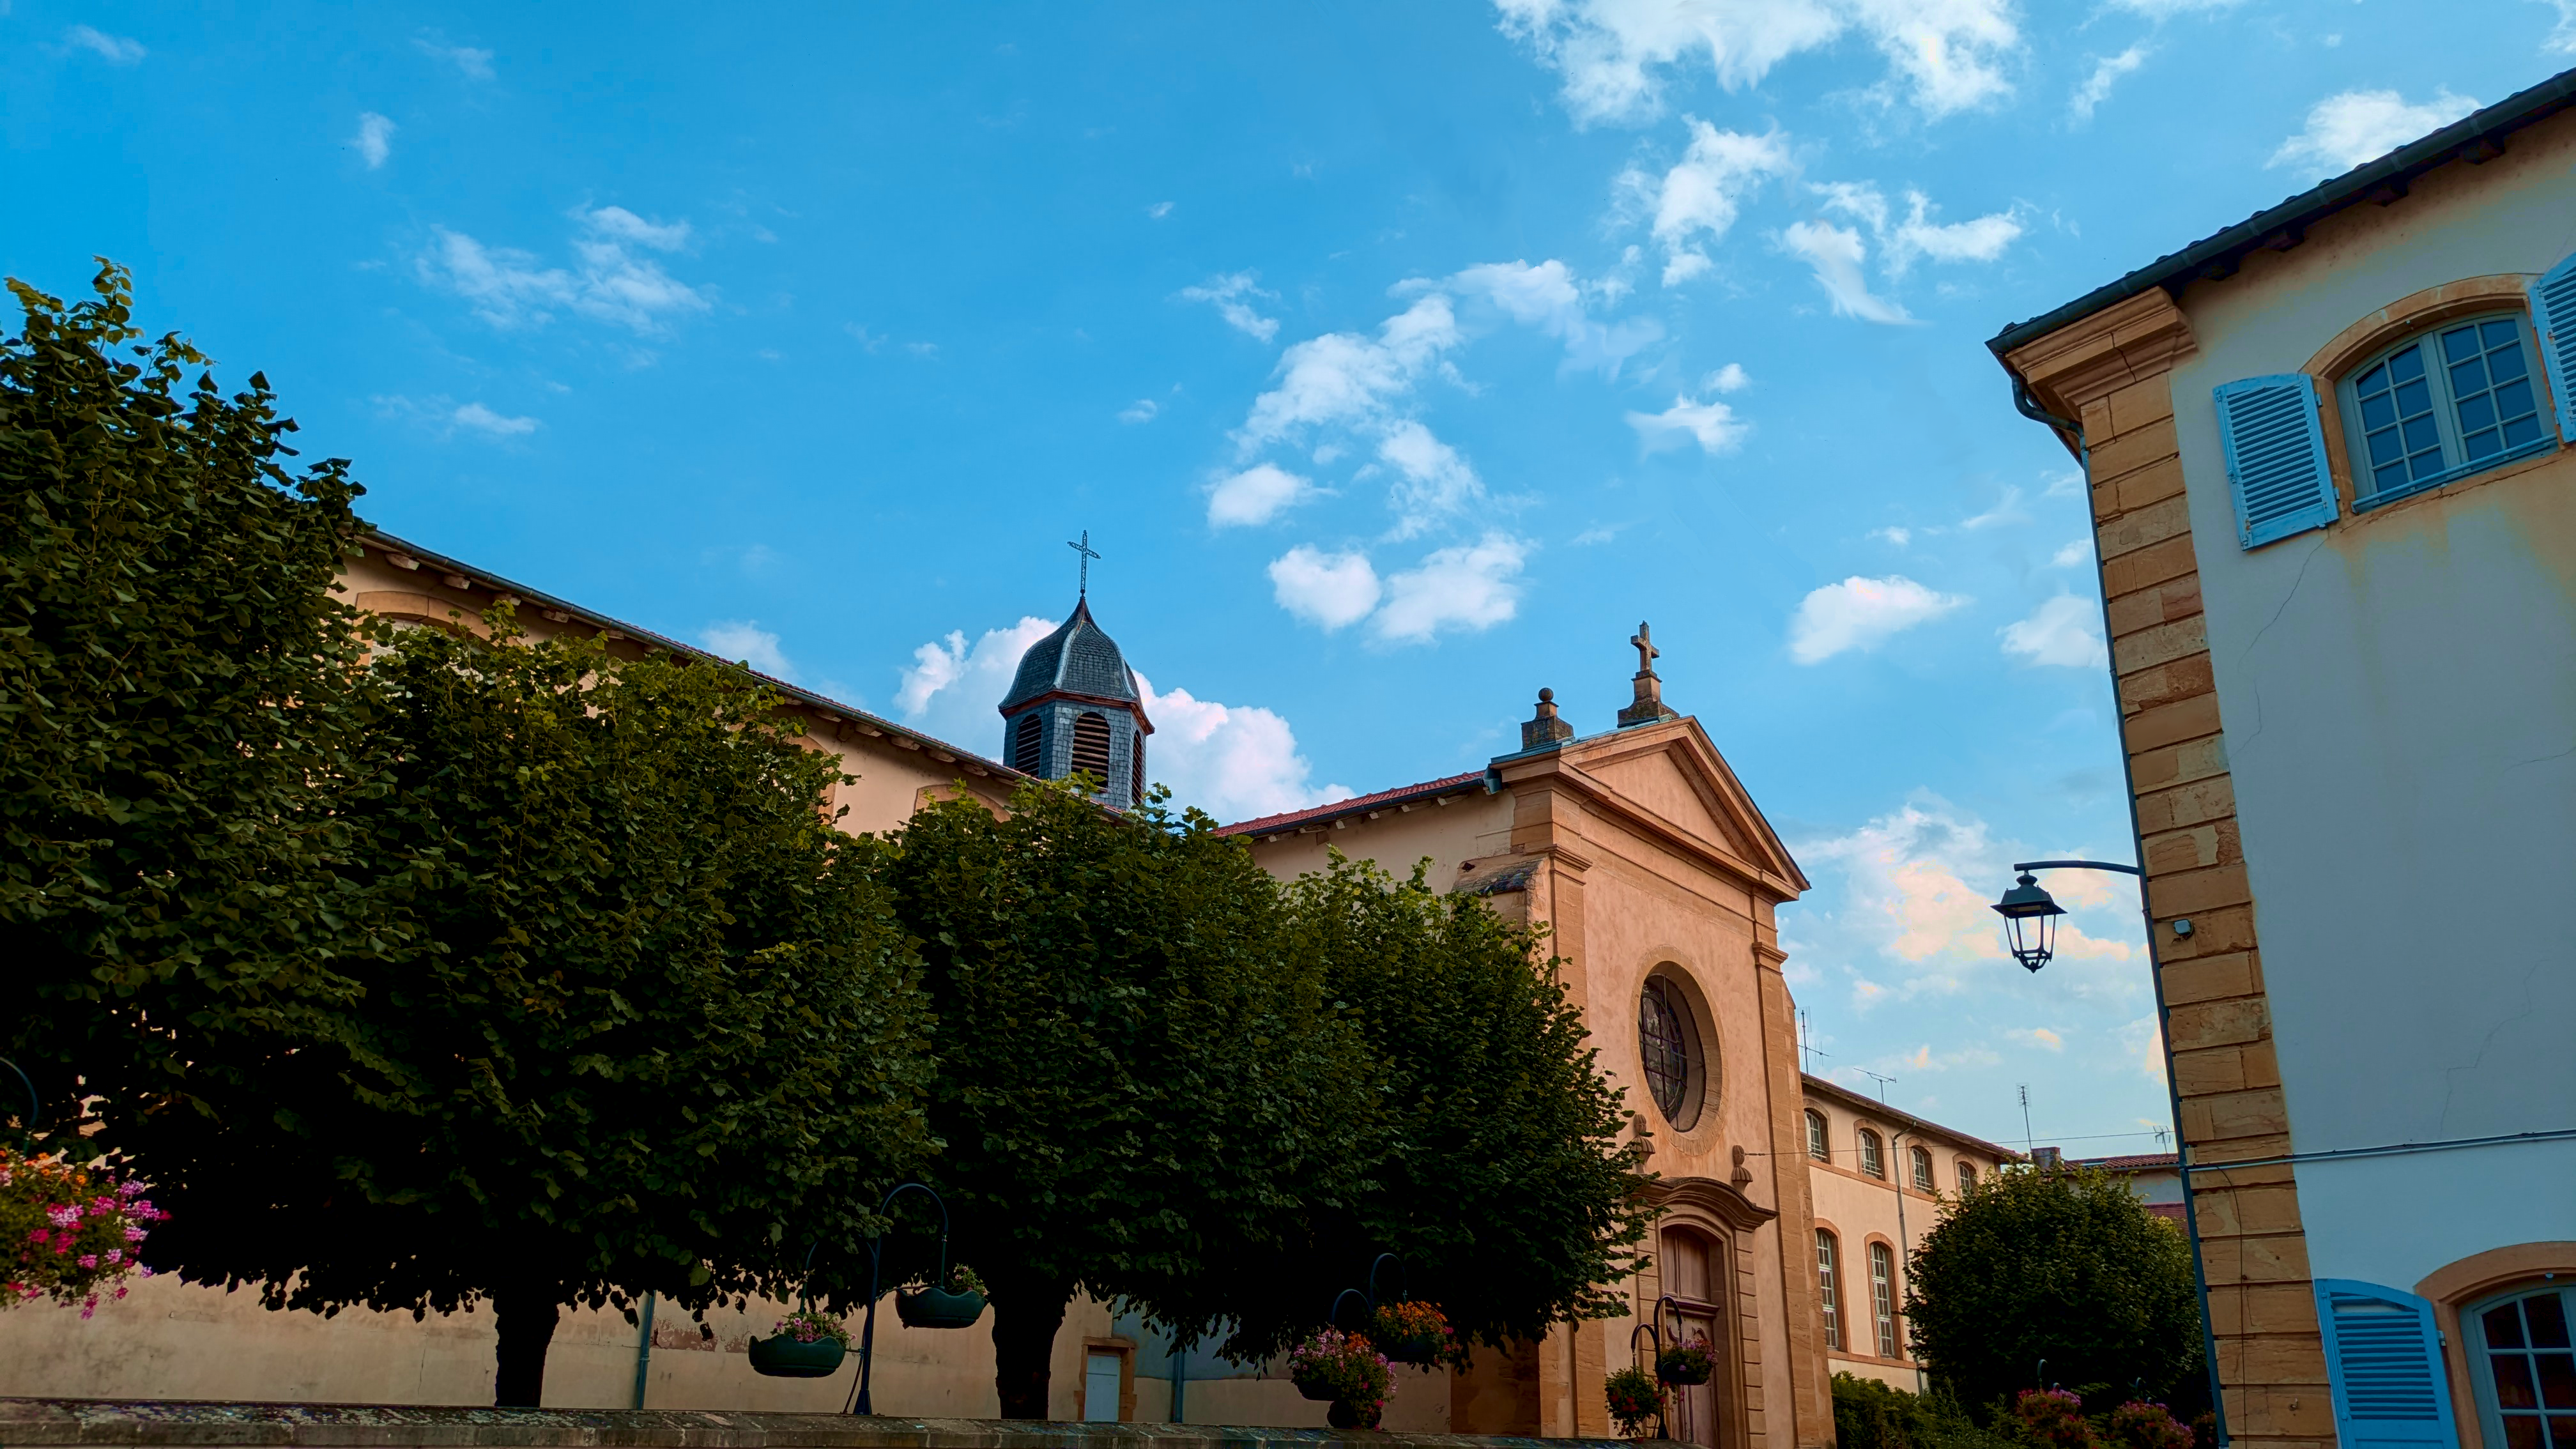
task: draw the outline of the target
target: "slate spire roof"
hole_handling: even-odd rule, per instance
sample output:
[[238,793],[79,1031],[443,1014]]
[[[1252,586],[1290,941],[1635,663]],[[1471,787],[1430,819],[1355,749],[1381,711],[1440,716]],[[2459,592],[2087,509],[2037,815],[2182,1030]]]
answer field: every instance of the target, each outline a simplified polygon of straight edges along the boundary
[[1027,701],[1052,693],[1065,693],[1107,701],[1141,704],[1141,693],[1119,647],[1097,625],[1088,611],[1087,598],[1079,599],[1071,616],[1054,632],[1030,647],[1022,657],[1013,685],[999,707],[1006,714]]

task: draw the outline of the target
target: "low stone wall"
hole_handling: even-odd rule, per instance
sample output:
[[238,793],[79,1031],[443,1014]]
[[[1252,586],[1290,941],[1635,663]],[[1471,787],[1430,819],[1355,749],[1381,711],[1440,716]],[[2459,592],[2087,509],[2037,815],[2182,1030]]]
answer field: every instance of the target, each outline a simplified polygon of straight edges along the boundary
[[936,1419],[699,1411],[613,1410],[513,1410],[482,1408],[0,1398],[0,1449],[72,1446],[292,1446],[296,1449],[702,1449],[1322,1449],[1341,1444],[1374,1449],[1688,1449],[1669,1441],[1579,1440],[1186,1425]]

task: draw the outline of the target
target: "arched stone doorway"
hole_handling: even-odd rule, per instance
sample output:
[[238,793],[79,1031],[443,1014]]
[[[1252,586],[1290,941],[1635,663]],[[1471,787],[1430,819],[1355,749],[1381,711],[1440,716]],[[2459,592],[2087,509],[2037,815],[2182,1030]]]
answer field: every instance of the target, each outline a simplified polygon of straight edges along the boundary
[[[1669,1296],[1678,1308],[1683,1332],[1707,1338],[1717,1364],[1709,1384],[1675,1392],[1668,1429],[1674,1439],[1715,1449],[1750,1449],[1756,1427],[1749,1407],[1762,1391],[1761,1367],[1746,1350],[1759,1336],[1755,1282],[1754,1233],[1777,1215],[1751,1202],[1735,1187],[1703,1177],[1661,1181],[1653,1189],[1664,1211],[1657,1228],[1655,1267],[1638,1282],[1640,1319],[1651,1316],[1660,1300]],[[1665,1310],[1664,1333],[1672,1333],[1671,1308]]]

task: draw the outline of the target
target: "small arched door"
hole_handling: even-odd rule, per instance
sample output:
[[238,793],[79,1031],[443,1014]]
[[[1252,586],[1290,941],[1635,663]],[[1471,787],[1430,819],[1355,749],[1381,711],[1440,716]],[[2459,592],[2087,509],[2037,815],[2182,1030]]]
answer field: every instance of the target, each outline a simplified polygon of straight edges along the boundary
[[[1719,1243],[1701,1232],[1685,1227],[1667,1227],[1662,1231],[1663,1291],[1679,1304],[1682,1339],[1696,1337],[1705,1340],[1720,1365],[1709,1383],[1675,1390],[1672,1396],[1669,1432],[1673,1439],[1716,1449],[1720,1442],[1718,1388],[1725,1381],[1728,1350],[1720,1325],[1719,1308],[1723,1290],[1723,1262]],[[1661,1330],[1668,1335],[1674,1330],[1668,1309]]]

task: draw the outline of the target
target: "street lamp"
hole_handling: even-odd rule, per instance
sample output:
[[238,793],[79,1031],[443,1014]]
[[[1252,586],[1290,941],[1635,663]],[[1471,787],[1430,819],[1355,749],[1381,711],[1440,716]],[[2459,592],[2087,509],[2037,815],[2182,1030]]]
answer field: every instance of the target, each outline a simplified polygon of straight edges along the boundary
[[[2184,1220],[2202,1318],[2204,1356],[2218,1444],[2223,1449],[2230,1443],[2200,1234],[2198,1230],[2189,1143],[2178,1136],[2182,1122],[2177,1084],[2174,1077],[2168,1006],[2156,953],[2152,905],[2141,900],[2148,938],[2147,962],[2156,1002],[2170,1112],[2177,1129],[2177,1167],[2183,1189]],[[2019,873],[2014,886],[1991,908],[2006,918],[2007,944],[2016,960],[2034,973],[2053,957],[2057,917],[2066,914],[2037,882],[2033,873],[2039,869],[2070,868],[2105,870],[2143,878],[2140,866],[2075,859],[2017,863],[2011,868]],[[2178,936],[2190,934],[2190,922],[2178,919],[2173,925]],[[2135,828],[2134,794],[2131,813]]]
[[2051,860],[2016,864],[2011,868],[2019,873],[2015,883],[1991,909],[2005,918],[2006,944],[2013,957],[2029,971],[2036,972],[2053,958],[2058,917],[2067,914],[2037,882],[2033,872],[2043,868],[2086,868],[2142,875],[2140,867],[2115,863],[2078,860]]

